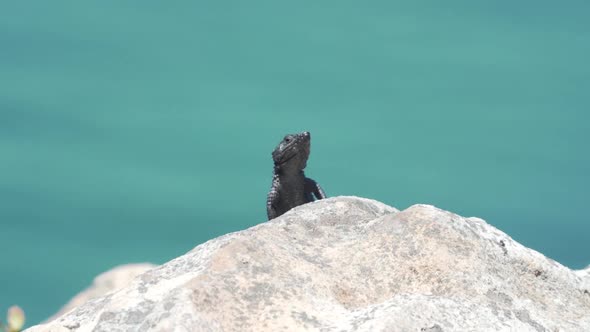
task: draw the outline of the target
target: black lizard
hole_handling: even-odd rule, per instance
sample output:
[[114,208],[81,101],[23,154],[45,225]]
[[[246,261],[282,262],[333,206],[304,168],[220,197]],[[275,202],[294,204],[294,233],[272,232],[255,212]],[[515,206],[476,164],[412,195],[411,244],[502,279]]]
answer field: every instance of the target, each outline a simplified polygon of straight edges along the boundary
[[274,163],[274,167],[272,185],[269,193],[267,197],[267,210],[268,220],[273,219],[283,214],[294,207],[310,202],[315,201],[314,196],[318,199],[322,199],[327,197],[320,185],[313,180],[306,177],[303,171],[306,166],[310,151],[310,132],[303,132],[298,134],[290,134],[286,136],[282,140],[272,153]]

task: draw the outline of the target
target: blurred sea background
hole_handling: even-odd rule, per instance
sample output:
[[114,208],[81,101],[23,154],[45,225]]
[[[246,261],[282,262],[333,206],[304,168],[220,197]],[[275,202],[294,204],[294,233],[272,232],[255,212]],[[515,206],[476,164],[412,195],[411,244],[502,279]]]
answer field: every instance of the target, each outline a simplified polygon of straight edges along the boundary
[[265,201],[272,174],[271,152],[285,134],[307,130],[312,133],[312,151],[306,174],[320,182],[330,196],[355,195],[376,199],[401,209],[423,202],[467,216],[480,216],[518,241],[574,269],[590,264],[589,186],[590,98],[590,1],[496,1],[492,2],[338,1],[235,1],[125,2],[108,0],[99,2],[2,2],[0,11],[0,316],[12,303],[24,307],[31,325],[49,317],[100,273],[119,264],[146,261],[162,264],[203,242],[229,232],[241,230],[265,221]]

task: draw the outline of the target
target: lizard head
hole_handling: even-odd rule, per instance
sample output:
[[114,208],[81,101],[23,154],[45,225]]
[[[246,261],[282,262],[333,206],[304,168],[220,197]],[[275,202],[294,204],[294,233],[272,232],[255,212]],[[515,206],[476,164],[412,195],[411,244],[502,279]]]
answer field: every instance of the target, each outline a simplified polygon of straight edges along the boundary
[[309,131],[296,134],[287,134],[272,153],[274,164],[282,168],[287,168],[291,170],[303,170],[306,166],[310,151],[310,141],[311,137]]

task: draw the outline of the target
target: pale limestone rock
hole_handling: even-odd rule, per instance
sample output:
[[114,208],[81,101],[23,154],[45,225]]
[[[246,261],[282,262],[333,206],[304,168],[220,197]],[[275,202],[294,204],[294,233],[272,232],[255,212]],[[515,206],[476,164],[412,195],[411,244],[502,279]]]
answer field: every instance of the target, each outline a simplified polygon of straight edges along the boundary
[[94,279],[92,284],[87,288],[79,293],[74,297],[55,314],[46,321],[51,321],[76,307],[81,305],[92,299],[103,296],[109,293],[120,289],[128,285],[136,276],[156,267],[156,265],[148,263],[138,263],[134,264],[126,264],[118,266],[99,275]]
[[584,277],[535,251],[524,247],[479,218],[466,218],[426,205],[415,205],[401,212],[376,201],[353,197],[336,197],[300,206],[278,218],[243,231],[225,235],[202,244],[186,254],[141,275],[121,290],[90,301],[47,324],[31,328],[29,332],[48,331],[109,331],[454,331],[590,331],[590,295],[584,292]]
[[584,269],[576,271],[575,272],[582,280],[582,284],[585,289],[585,291],[590,292],[590,265]]

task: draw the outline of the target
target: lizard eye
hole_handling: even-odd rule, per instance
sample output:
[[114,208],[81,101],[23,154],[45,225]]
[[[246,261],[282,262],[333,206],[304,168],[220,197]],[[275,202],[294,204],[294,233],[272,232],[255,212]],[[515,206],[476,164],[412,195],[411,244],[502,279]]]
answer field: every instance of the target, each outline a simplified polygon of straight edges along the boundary
[[287,143],[289,143],[291,140],[291,138],[289,137],[285,137],[284,141]]

